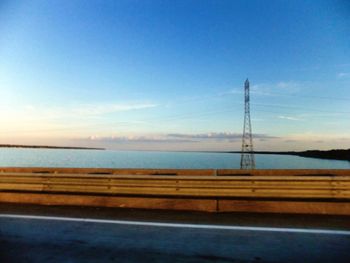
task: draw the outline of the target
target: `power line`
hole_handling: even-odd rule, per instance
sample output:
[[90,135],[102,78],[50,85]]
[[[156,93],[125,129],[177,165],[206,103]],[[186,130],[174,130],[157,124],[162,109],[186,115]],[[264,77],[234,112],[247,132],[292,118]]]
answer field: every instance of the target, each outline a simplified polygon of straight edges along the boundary
[[319,112],[334,113],[350,114],[350,112],[342,111],[332,111],[317,109],[301,107],[297,106],[285,105],[269,104],[256,103],[252,104],[256,106],[268,107],[285,108],[295,109],[299,109],[303,110]]
[[278,96],[295,97],[305,99],[305,98],[318,99],[335,100],[350,101],[350,98],[345,97],[339,98],[341,97],[334,97],[322,96],[308,95],[304,95],[290,94],[278,93],[274,92],[274,93],[268,95],[272,96],[276,95]]

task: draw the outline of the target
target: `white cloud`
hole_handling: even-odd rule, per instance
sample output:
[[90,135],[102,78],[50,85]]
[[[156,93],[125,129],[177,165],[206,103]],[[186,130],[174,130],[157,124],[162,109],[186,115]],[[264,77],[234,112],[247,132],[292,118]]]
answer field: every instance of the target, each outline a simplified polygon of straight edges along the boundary
[[[144,135],[140,136],[134,135],[129,135],[125,136],[121,135],[111,136],[107,136],[101,137],[96,135],[88,137],[88,140],[92,141],[111,142],[117,142],[121,143],[132,142],[139,142],[143,143],[156,142],[168,143],[189,142],[219,141],[240,141],[243,135],[239,133],[219,132],[213,132],[211,133],[188,134],[176,133],[167,134],[149,135]],[[252,136],[256,139],[274,139],[278,137],[276,137],[263,134],[255,134]]]
[[[250,90],[251,94],[261,96],[292,96],[299,93],[302,90],[308,85],[306,82],[286,81],[279,81],[281,82],[269,83],[251,83],[250,86]],[[218,95],[221,96],[232,95],[243,94],[244,92],[243,83],[241,87],[237,87],[221,93]]]
[[275,84],[272,84],[272,90],[277,92],[282,92],[288,94],[292,94],[297,93],[305,87],[306,83],[299,82],[293,81],[282,81]]
[[159,105],[152,103],[102,103],[98,104],[69,104],[65,107],[58,107],[46,105],[26,105],[21,108],[19,107],[7,107],[2,109],[1,114],[3,116],[2,120],[6,119],[10,120],[14,120],[17,122],[26,120],[27,121],[32,121],[39,120],[37,121],[48,120],[54,120],[62,118],[71,118],[92,117],[110,113],[130,111],[136,110],[140,110],[157,107]]
[[166,135],[146,135],[142,136],[134,135],[104,136],[99,136],[93,135],[95,136],[89,136],[88,139],[90,141],[94,141],[112,143],[165,143],[174,143],[191,142],[195,142],[197,141],[189,139],[183,138],[173,138]]
[[129,104],[90,104],[80,105],[71,109],[71,113],[83,116],[98,115],[106,114],[110,113],[126,111],[137,110],[143,109],[152,108],[157,106],[157,104],[149,103],[133,103]]
[[310,132],[303,132],[305,133],[301,133],[291,134],[287,136],[290,137],[294,139],[307,140],[314,140],[331,139],[335,140],[336,139],[350,139],[350,137],[348,133],[329,133],[323,132],[325,133],[318,132],[320,133]]
[[254,84],[256,85],[251,85],[250,90],[252,94],[256,95],[269,96],[273,96],[273,91],[271,86],[263,84]]
[[300,86],[300,84],[295,82],[290,82],[292,81],[287,82],[281,81],[283,82],[278,82],[276,85],[277,88],[282,89],[298,89]]
[[242,88],[238,88],[232,89],[228,91],[223,92],[218,94],[219,96],[234,95],[239,94],[243,94],[243,86]]
[[350,77],[350,72],[341,72],[337,74],[337,78],[345,78]]
[[280,81],[282,82],[272,83],[262,83],[254,84],[250,86],[251,93],[255,95],[266,96],[272,96],[289,95],[297,93],[302,89],[305,84],[297,82],[291,81]]
[[[86,134],[92,130],[103,128],[103,126],[97,124],[106,119],[105,114],[121,112],[146,110],[158,106],[153,103],[107,103],[105,104],[69,104],[65,107],[57,107],[43,104],[39,105],[20,105],[17,107],[2,107],[0,113],[0,118],[2,122],[0,129],[0,136],[12,134],[44,136],[69,136],[75,133]],[[123,125],[138,124],[142,124],[142,122],[135,120],[128,120],[123,122],[118,121]]]
[[282,119],[294,121],[301,121],[302,119],[295,117],[289,116],[285,116],[281,115],[277,117],[280,119]]

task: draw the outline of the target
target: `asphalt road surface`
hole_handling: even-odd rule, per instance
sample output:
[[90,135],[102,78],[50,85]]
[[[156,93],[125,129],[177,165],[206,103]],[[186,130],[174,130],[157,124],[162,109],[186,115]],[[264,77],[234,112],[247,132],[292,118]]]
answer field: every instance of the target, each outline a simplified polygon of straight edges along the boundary
[[[328,229],[324,226],[316,228],[306,227],[297,227],[267,226],[267,222],[259,226],[251,225],[233,224],[226,221],[211,222],[176,220],[172,223],[168,218],[164,220],[141,220],[135,217],[133,221],[124,217],[119,219],[115,217],[87,217],[87,213],[72,217],[61,214],[54,213],[42,215],[37,211],[31,215],[22,211],[16,214],[7,209],[0,209],[0,262],[103,262],[252,262],[343,262],[350,263],[350,230],[344,225],[340,227],[333,226]],[[194,215],[200,220],[205,215],[198,216]],[[339,222],[346,219],[342,218]]]

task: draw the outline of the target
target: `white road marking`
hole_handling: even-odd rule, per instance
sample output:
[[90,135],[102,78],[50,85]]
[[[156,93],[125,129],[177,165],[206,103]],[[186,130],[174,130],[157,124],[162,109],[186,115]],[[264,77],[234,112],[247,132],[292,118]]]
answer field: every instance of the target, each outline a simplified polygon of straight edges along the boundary
[[160,227],[183,228],[201,229],[224,230],[253,231],[276,232],[299,233],[318,234],[341,235],[350,235],[350,231],[344,230],[337,230],[315,229],[291,228],[265,227],[238,226],[222,225],[193,224],[177,223],[146,222],[140,221],[114,220],[95,219],[87,218],[79,218],[61,217],[43,216],[27,215],[5,214],[0,214],[0,218],[22,219],[37,220],[46,220],[63,221],[76,222],[91,223],[114,224],[122,225],[145,226]]

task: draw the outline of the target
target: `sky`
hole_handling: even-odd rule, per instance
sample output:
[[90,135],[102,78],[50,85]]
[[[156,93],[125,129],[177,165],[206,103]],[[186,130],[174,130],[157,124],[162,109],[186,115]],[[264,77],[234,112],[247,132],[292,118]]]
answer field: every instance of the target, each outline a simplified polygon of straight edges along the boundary
[[350,2],[337,0],[254,1],[180,0],[122,0],[114,1],[90,0],[50,0],[16,1],[0,0],[0,143],[100,147],[118,150],[194,150],[217,151],[240,150],[244,115],[244,80],[249,77],[254,150],[297,150],[350,148]]

